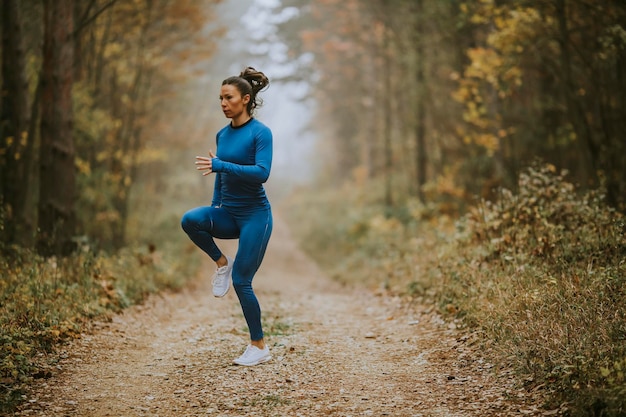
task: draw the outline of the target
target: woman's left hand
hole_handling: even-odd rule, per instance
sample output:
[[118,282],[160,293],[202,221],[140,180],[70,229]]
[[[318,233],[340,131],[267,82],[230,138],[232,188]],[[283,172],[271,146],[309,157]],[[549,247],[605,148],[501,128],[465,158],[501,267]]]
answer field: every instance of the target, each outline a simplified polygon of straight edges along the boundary
[[208,175],[212,173],[212,159],[216,157],[215,154],[211,151],[209,151],[209,157],[200,156],[196,156],[196,162],[195,162],[197,171],[198,170],[203,171],[206,171],[201,174],[204,176]]

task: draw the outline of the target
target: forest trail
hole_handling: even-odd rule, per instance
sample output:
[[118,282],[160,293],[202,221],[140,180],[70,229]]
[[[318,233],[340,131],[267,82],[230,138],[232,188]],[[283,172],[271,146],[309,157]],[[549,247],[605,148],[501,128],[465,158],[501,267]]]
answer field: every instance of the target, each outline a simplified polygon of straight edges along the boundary
[[[94,331],[64,347],[58,373],[46,380],[38,380],[16,415],[59,416],[474,416],[534,415],[536,410],[518,410],[508,398],[522,394],[495,381],[492,367],[481,359],[464,336],[425,307],[405,310],[395,298],[352,288],[344,288],[330,280],[297,247],[284,224],[277,221],[265,262],[255,278],[255,288],[263,309],[266,335],[273,357],[273,361],[254,367],[232,366],[232,360],[242,352],[247,342],[245,323],[235,294],[232,289],[224,299],[216,299],[211,295],[210,280],[213,268],[207,263],[207,272],[192,286],[178,293],[151,297],[145,304],[128,309],[110,322],[96,323]],[[233,241],[225,246],[234,251]]]

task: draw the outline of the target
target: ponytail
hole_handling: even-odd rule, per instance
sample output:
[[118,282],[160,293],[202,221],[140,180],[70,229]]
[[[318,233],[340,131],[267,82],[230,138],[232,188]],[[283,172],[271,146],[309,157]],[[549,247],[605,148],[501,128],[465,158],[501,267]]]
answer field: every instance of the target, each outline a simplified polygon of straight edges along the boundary
[[233,76],[228,78],[223,81],[222,85],[233,85],[238,89],[242,96],[249,94],[250,96],[250,100],[247,105],[247,110],[249,115],[252,116],[255,109],[263,104],[262,99],[256,95],[265,89],[269,86],[269,80],[265,74],[251,67],[247,67],[241,72],[239,76]]

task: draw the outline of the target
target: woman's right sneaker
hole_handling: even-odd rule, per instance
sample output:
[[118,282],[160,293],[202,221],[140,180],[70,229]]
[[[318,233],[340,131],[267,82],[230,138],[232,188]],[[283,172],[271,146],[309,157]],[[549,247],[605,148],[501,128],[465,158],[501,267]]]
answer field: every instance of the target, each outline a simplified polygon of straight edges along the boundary
[[237,365],[252,366],[269,361],[272,357],[267,344],[264,349],[260,349],[253,345],[248,345],[244,353],[238,358],[232,361]]
[[213,289],[213,295],[216,297],[224,297],[229,290],[232,275],[233,263],[232,259],[227,256],[227,265],[217,268],[217,269],[212,281]]

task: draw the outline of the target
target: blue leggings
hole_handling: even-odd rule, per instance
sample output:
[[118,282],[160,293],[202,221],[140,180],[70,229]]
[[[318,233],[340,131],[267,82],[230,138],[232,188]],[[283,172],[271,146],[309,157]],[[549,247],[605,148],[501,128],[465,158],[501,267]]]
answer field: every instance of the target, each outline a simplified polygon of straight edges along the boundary
[[263,335],[260,306],[252,288],[252,280],[260,265],[264,256],[272,230],[273,224],[271,208],[262,208],[247,212],[231,211],[224,208],[206,207],[198,207],[185,213],[182,219],[182,228],[196,245],[216,261],[223,255],[213,239],[239,239],[238,250],[234,261],[232,275],[233,285],[238,297],[249,329],[251,340],[255,341],[263,339]]

